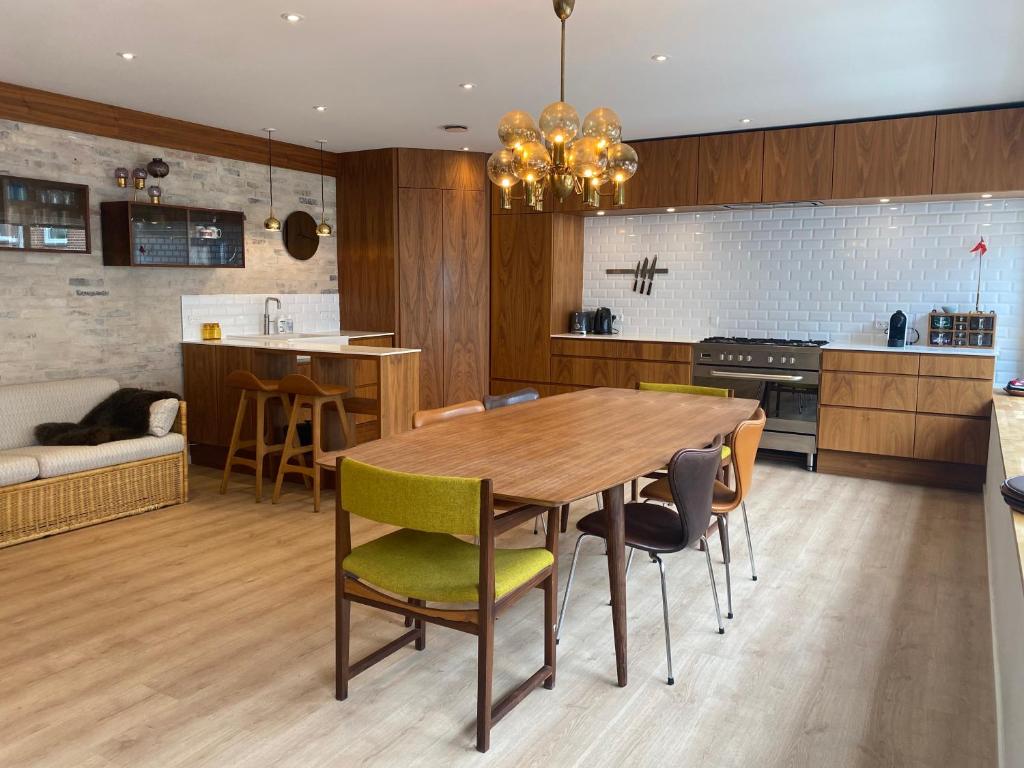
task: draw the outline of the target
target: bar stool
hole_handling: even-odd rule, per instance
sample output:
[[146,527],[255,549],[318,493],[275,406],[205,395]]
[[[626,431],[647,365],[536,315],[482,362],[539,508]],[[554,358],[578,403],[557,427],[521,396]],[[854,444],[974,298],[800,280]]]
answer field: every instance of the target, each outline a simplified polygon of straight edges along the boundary
[[[225,383],[228,387],[240,389],[241,393],[235,422],[222,477],[220,493],[226,494],[231,473],[236,464],[254,469],[256,476],[255,496],[257,502],[262,502],[263,474],[265,456],[283,452],[284,444],[268,444],[266,413],[266,404],[276,400],[280,402],[288,419],[292,416],[291,402],[287,394],[282,393],[278,387],[279,382],[274,380],[261,380],[249,371],[235,370],[226,377]],[[241,433],[250,401],[255,405],[256,426],[254,439],[241,440]],[[255,449],[255,458],[237,456],[238,451],[244,449]]]
[[[321,468],[318,461],[325,452],[322,443],[322,414],[325,407],[333,405],[337,412],[346,447],[355,446],[355,437],[342,398],[348,391],[347,386],[323,385],[302,374],[290,374],[281,379],[277,391],[293,397],[289,424],[272,498],[273,504],[279,501],[284,476],[289,473],[296,473],[313,480],[314,512],[320,512]],[[298,421],[300,408],[308,407],[311,411],[312,429],[312,446],[302,446],[298,438]],[[304,465],[304,455],[312,453],[312,467]],[[291,463],[296,456],[302,463]]]

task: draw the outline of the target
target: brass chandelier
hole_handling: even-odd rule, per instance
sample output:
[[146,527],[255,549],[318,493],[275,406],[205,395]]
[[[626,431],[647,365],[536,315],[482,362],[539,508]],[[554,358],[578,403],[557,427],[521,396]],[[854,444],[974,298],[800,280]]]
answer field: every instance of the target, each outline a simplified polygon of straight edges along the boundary
[[[530,114],[522,110],[513,110],[502,117],[498,126],[498,136],[504,148],[492,154],[487,163],[488,177],[500,190],[501,208],[510,210],[513,190],[521,182],[525,204],[537,211],[543,210],[545,186],[548,181],[559,201],[565,201],[573,194],[582,195],[584,206],[599,208],[602,194],[611,194],[616,207],[625,204],[625,183],[636,173],[639,160],[634,149],[621,141],[622,126],[618,116],[611,108],[599,107],[588,113],[581,123],[576,109],[565,101],[565,24],[574,9],[575,0],[553,0],[554,10],[561,23],[560,99],[544,108],[539,118],[539,130]],[[608,193],[601,189],[610,183],[613,187]]]

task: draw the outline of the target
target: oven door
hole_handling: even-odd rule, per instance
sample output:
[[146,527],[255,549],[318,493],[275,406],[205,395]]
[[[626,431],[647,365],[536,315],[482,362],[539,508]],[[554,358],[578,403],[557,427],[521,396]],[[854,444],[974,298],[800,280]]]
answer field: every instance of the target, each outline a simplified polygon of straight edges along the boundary
[[736,396],[758,400],[767,415],[766,431],[796,435],[806,435],[812,438],[816,435],[819,375],[817,371],[737,367],[699,364],[694,367],[693,383],[697,385],[733,389]]

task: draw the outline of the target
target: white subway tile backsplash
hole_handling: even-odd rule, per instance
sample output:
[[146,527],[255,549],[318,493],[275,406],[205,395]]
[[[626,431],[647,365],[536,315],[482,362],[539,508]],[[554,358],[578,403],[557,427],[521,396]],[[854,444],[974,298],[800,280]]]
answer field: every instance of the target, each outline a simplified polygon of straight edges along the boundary
[[[828,338],[837,342],[884,343],[884,336],[872,328],[875,320],[886,320],[895,309],[902,309],[922,333],[928,311],[943,304],[973,310],[979,260],[967,252],[982,235],[989,246],[982,273],[982,308],[996,311],[999,317],[997,382],[1024,373],[1024,199],[985,201],[945,201],[873,205],[642,215],[586,219],[584,306],[612,306],[625,332],[669,333],[697,338],[708,335],[784,336],[798,338]],[[607,268],[633,268],[638,260],[655,255],[670,274],[657,276],[651,298],[630,292],[631,277],[605,275]]]
[[[182,341],[200,340],[202,323],[219,322],[223,332],[232,335],[254,335],[263,333],[262,322],[266,294],[207,294],[203,295],[182,295],[181,303]],[[339,331],[340,325],[340,308],[337,293],[296,294],[278,293],[274,294],[281,302],[281,309],[271,308],[272,313],[293,318],[295,332]]]

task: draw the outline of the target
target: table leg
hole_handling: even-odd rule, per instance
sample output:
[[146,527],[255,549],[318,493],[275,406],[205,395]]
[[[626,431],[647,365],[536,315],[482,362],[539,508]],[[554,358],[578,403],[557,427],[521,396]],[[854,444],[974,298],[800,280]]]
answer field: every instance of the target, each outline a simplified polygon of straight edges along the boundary
[[626,599],[623,488],[621,485],[603,491],[603,509],[606,516],[608,554],[607,558],[609,573],[615,655],[618,685],[623,688],[627,683],[627,638]]

